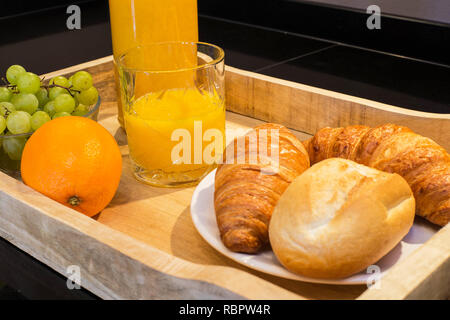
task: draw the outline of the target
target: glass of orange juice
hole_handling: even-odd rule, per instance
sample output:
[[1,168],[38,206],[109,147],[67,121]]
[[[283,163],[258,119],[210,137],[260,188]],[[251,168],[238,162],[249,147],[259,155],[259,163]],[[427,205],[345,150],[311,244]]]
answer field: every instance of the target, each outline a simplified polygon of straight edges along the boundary
[[[115,60],[123,54],[136,46],[166,41],[185,41],[194,42],[198,41],[197,0],[109,0],[112,42],[113,46],[113,52]],[[120,96],[117,63],[115,65],[115,77],[117,90],[118,104],[118,119],[123,127],[122,103]]]
[[178,187],[195,185],[221,161],[225,143],[224,65],[224,53],[222,49],[210,44],[195,42],[162,42],[133,48],[123,55],[117,60],[124,107],[124,119],[133,171],[137,179],[150,185],[164,187]]

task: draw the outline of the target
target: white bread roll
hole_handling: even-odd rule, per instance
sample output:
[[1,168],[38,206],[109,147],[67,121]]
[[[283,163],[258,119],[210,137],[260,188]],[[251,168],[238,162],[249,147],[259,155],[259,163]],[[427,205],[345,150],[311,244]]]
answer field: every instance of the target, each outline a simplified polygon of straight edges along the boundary
[[317,163],[294,180],[281,197],[274,210],[269,227],[270,242],[277,258],[288,270],[309,277],[334,279],[347,277],[363,270],[375,263],[392,249],[407,234],[413,223],[415,211],[415,201],[410,187],[400,175],[387,173],[361,165],[349,160],[332,158]]

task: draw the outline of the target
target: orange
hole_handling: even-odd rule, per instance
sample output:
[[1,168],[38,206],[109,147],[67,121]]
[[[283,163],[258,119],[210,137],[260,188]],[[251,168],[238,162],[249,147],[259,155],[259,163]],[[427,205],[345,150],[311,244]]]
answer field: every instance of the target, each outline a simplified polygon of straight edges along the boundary
[[121,175],[122,165],[122,158],[118,145],[112,136],[103,126],[88,118],[73,116],[67,116],[54,119],[41,126],[30,138],[27,142],[24,149],[21,162],[21,172],[24,183],[41,193],[58,202],[89,216],[95,215],[105,208],[112,199],[118,187]]

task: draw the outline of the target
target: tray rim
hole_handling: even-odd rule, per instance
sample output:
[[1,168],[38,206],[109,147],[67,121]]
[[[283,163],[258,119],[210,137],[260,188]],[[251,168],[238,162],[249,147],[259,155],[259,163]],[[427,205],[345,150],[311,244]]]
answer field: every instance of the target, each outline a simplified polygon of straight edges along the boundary
[[[32,227],[25,218],[36,219],[48,228],[60,227],[67,231],[79,232],[84,241],[91,241],[105,245],[105,250],[116,253],[122,258],[129,258],[131,264],[161,272],[173,277],[205,282],[224,288],[245,298],[256,299],[278,298],[285,299],[301,299],[302,297],[272,283],[244,271],[229,267],[199,265],[173,256],[96,221],[79,214],[75,211],[57,203],[36,192],[18,181],[0,172],[0,236],[49,266],[66,277],[67,275],[62,263],[67,263],[67,257],[57,256],[58,244],[41,242],[46,239],[48,230],[34,231],[37,238],[31,238],[25,231]],[[393,299],[440,297],[447,292],[435,285],[447,281],[450,273],[450,224],[443,228],[419,249],[385,275],[382,290],[367,290],[357,299]],[[365,104],[384,110],[394,108],[396,112],[401,111],[410,116],[450,120],[450,115],[430,114],[387,105],[371,101],[297,83],[265,76],[226,66],[227,73],[276,83],[291,88],[310,91],[318,94]],[[113,290],[116,284],[101,278],[98,273],[92,272],[83,286],[104,299],[123,298],[143,298],[147,296],[134,296],[132,290],[119,292]],[[111,55],[95,60],[49,73],[45,77],[51,77],[114,61]],[[425,268],[411,272],[411,268],[424,260],[429,262]],[[9,212],[11,207],[17,209],[13,211],[17,214],[19,208],[25,212],[20,213],[21,220]],[[405,279],[405,272],[412,274]],[[253,294],[248,290],[249,286],[253,288]],[[126,288],[128,284],[120,282]],[[223,272],[226,276],[218,276]],[[43,244],[50,245],[47,249]]]
[[286,80],[249,71],[244,70],[229,66],[226,66],[226,70],[229,72],[235,73],[240,75],[257,79],[269,82],[273,82],[284,86],[311,92],[321,95],[331,97],[350,102],[354,102],[362,105],[366,105],[383,111],[393,112],[405,115],[418,117],[422,117],[434,119],[450,119],[450,113],[448,114],[435,113],[413,110],[376,101],[347,94],[337,92],[330,90],[312,86],[292,81]]

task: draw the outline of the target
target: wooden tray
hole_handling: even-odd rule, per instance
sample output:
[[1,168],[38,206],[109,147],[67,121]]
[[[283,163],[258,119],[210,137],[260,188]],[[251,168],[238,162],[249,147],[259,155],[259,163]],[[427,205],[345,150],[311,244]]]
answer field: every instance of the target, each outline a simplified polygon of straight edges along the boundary
[[[93,220],[47,198],[7,175],[0,174],[0,235],[18,247],[65,276],[70,265],[81,267],[81,285],[102,298],[151,299],[206,299],[215,298],[240,299],[368,299],[449,298],[450,250],[450,225],[442,229],[424,245],[405,260],[397,265],[383,278],[380,289],[369,289],[365,286],[344,286],[313,284],[287,280],[263,274],[239,265],[221,255],[209,246],[196,231],[190,217],[189,206],[193,189],[158,189],[141,184],[132,178],[125,135],[117,121],[112,58],[108,57],[45,75],[51,77],[86,69],[94,75],[94,81],[100,92],[102,100],[99,122],[111,132],[119,143],[124,159],[123,176],[116,196],[107,208]],[[295,132],[300,139],[305,139],[322,126],[340,126],[358,123],[373,125],[389,121],[408,125],[413,129],[434,139],[450,149],[450,115],[437,115],[411,111],[235,69],[227,67],[227,108],[232,111],[227,113],[227,128],[249,128],[261,123],[259,119],[281,123],[300,131]]]

